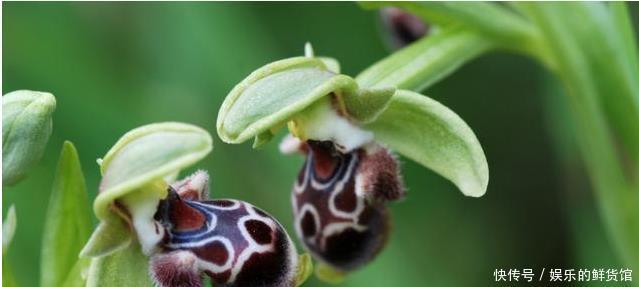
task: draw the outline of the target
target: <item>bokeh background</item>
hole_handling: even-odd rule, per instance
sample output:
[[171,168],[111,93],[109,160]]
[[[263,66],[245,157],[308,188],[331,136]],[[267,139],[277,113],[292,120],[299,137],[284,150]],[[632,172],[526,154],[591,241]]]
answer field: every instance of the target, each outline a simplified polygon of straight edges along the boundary
[[[222,143],[214,132],[218,107],[231,88],[253,70],[271,61],[303,54],[303,43],[310,41],[318,54],[339,58],[344,73],[354,75],[390,52],[382,39],[378,13],[364,10],[352,3],[3,3],[3,94],[20,88],[52,92],[57,99],[53,133],[43,160],[22,183],[3,191],[3,215],[11,203],[17,206],[18,230],[8,255],[20,286],[37,286],[43,221],[59,152],[64,140],[71,140],[79,151],[91,198],[95,197],[100,177],[96,162],[122,134],[140,125],[163,121],[181,121],[202,126],[214,135],[215,150],[196,167],[210,170],[212,196],[245,199],[274,214],[293,235],[289,192],[303,158],[279,155],[276,139],[260,150],[251,150],[250,143],[233,146]],[[406,200],[391,205],[394,227],[388,246],[373,263],[349,276],[341,286],[503,286],[494,282],[493,272],[498,268],[587,268],[624,268],[615,257],[600,220],[587,179],[576,156],[570,126],[566,121],[562,91],[542,67],[523,57],[494,52],[471,62],[424,93],[452,108],[474,129],[487,155],[490,168],[490,182],[487,194],[479,199],[464,197],[454,186],[432,172],[408,160],[401,160],[409,195]],[[629,4],[637,24],[639,4]],[[305,286],[326,286],[313,277]]]

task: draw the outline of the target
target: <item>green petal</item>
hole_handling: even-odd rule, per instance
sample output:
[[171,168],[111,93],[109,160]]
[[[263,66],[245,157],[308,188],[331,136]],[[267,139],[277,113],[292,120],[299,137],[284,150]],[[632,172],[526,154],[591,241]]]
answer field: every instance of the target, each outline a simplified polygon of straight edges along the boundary
[[[325,96],[337,91],[341,94],[350,94],[357,90],[357,85],[352,78],[331,72],[321,59],[300,57],[283,60],[269,64],[257,70],[234,88],[226,98],[218,114],[217,127],[218,134],[223,141],[230,143],[240,143],[283,125],[292,117]],[[260,139],[259,143],[263,143]]]
[[102,160],[101,169],[103,176],[100,186],[100,192],[94,203],[94,210],[99,219],[105,219],[109,212],[108,207],[115,200],[137,189],[191,165],[205,157],[212,149],[212,139],[208,132],[196,126],[186,124],[166,122],[148,125],[134,129],[123,136],[109,151]]
[[91,215],[85,182],[77,152],[72,143],[65,142],[62,149],[54,181],[45,223],[45,227],[42,244],[41,259],[41,286],[61,286],[76,263],[81,248],[88,238],[91,232]]
[[28,171],[42,156],[52,130],[52,121],[51,117],[56,107],[56,102],[54,96],[48,93],[23,90],[8,93],[2,97],[2,127],[3,149],[2,153],[3,159],[2,163],[3,167],[3,185],[13,185],[25,176]]
[[257,135],[256,136],[254,141],[253,148],[256,149],[261,147],[265,144],[269,142],[274,136],[274,134],[269,130],[266,131]]
[[478,140],[468,125],[455,113],[440,103],[425,96],[410,91],[398,90],[393,97],[387,109],[373,122],[364,127],[374,132],[377,140],[384,143],[397,152],[431,169],[454,183],[466,196],[481,197],[486,191],[488,180],[488,167],[485,156]]
[[149,275],[148,264],[148,258],[141,252],[139,244],[130,244],[128,248],[119,251],[110,255],[93,259],[90,267],[86,287],[116,286],[124,286],[149,287],[153,286]]

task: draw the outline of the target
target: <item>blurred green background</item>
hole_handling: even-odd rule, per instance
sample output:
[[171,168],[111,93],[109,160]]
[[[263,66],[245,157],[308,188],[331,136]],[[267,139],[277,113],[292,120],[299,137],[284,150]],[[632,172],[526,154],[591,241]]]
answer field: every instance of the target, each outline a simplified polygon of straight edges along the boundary
[[[212,196],[239,198],[253,203],[274,214],[293,235],[289,192],[303,158],[279,155],[276,139],[260,151],[251,150],[250,143],[234,146],[223,144],[214,132],[218,108],[230,89],[253,70],[271,61],[302,54],[305,41],[313,43],[316,53],[340,59],[344,73],[354,75],[389,52],[382,40],[378,12],[361,10],[355,3],[3,3],[3,94],[20,88],[52,92],[58,100],[53,133],[43,160],[24,182],[3,191],[3,215],[11,203],[17,205],[18,231],[7,257],[21,286],[38,286],[41,234],[55,166],[63,140],[71,140],[79,150],[91,198],[95,196],[100,176],[96,162],[124,132],[144,124],[162,121],[181,121],[202,126],[214,135],[215,151],[196,167],[212,172]],[[495,268],[582,268],[621,268],[607,239],[594,204],[589,185],[574,151],[570,127],[565,121],[561,91],[542,67],[523,57],[494,52],[472,62],[424,93],[452,108],[475,130],[491,166],[488,193],[480,199],[464,197],[451,183],[412,162],[402,161],[409,198],[391,206],[395,226],[387,247],[374,262],[351,275],[341,286],[506,286],[494,283]],[[313,278],[304,286],[325,286]],[[629,5],[636,19],[639,5]]]

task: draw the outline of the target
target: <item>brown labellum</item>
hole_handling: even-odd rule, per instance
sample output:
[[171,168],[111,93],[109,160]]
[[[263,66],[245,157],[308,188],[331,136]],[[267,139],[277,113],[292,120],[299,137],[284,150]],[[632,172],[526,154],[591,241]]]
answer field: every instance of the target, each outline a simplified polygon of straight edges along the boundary
[[297,233],[304,245],[316,258],[338,270],[347,271],[355,269],[372,260],[384,246],[389,230],[389,217],[385,202],[389,200],[397,200],[405,195],[396,159],[382,146],[374,144],[345,153],[339,151],[331,141],[308,141],[300,146],[299,150],[306,154],[306,161],[293,188],[292,199]]
[[204,200],[207,180],[204,173],[197,174],[170,187],[168,197],[160,202],[156,218],[166,230],[165,236],[160,245],[160,252],[152,256],[150,266],[152,275],[158,285],[164,287],[202,287],[202,277],[207,274],[217,286],[270,286],[274,287],[294,286],[294,280],[297,256],[294,246],[284,229],[273,217],[249,203],[237,200],[228,199]]

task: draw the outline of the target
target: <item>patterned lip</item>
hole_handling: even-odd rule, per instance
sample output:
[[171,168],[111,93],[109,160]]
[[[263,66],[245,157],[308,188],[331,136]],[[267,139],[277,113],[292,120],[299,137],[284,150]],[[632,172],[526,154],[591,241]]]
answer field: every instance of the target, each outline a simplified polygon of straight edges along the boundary
[[[317,259],[343,271],[353,270],[371,260],[383,246],[388,232],[388,218],[386,208],[381,202],[368,200],[363,196],[358,195],[356,191],[363,186],[362,172],[367,167],[363,165],[369,162],[369,155],[365,149],[358,149],[348,153],[341,153],[336,148],[329,146],[330,142],[316,142],[310,141],[306,143],[309,148],[305,150],[306,160],[293,187],[292,198],[296,233],[304,245]],[[321,175],[331,174],[328,179]]]
[[[185,199],[171,186],[168,197],[161,201],[156,218],[166,230],[167,235],[161,245],[160,252],[151,257],[151,273],[159,286],[164,287],[187,286],[202,286],[202,276],[207,275],[217,284],[229,287],[240,286],[291,286],[297,262],[297,252],[285,231],[275,219],[263,211],[246,202],[229,199],[210,200],[203,198]],[[176,228],[181,226],[195,227],[187,230]],[[193,194],[191,189],[181,188],[190,192],[188,196]],[[199,285],[185,285],[195,282]],[[196,191],[195,194],[207,195]],[[174,281],[177,277],[179,282]]]

